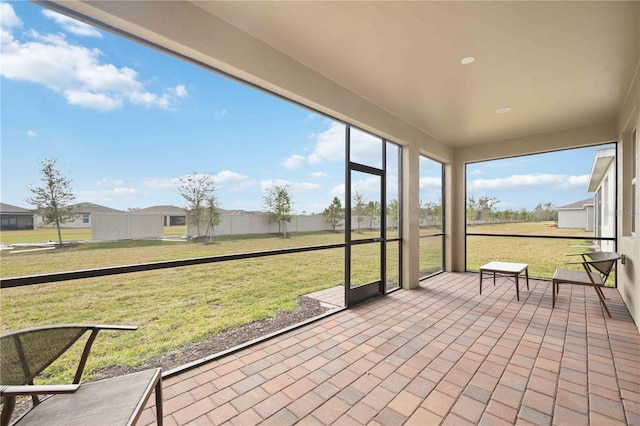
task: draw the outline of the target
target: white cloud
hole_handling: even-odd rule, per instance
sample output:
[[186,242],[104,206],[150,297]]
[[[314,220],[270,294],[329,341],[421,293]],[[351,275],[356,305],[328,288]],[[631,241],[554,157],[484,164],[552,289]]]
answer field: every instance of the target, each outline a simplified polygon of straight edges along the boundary
[[99,50],[69,43],[63,35],[41,34],[33,30],[27,32],[24,40],[15,39],[9,31],[17,26],[20,22],[10,5],[2,2],[2,64],[0,74],[7,79],[29,82],[42,85],[63,96],[69,104],[105,111],[121,108],[126,102],[131,104],[164,109],[169,109],[181,98],[186,96],[187,92],[183,85],[167,89],[161,94],[152,93],[146,89],[137,72],[126,66],[120,67],[103,62],[104,53]]
[[331,122],[330,128],[316,136],[316,144],[313,152],[308,157],[308,161],[312,164],[316,164],[321,163],[325,160],[332,161],[343,161],[345,152],[345,127],[343,124],[336,122]]
[[22,26],[22,22],[16,14],[12,6],[8,3],[1,2],[0,5],[0,27],[3,31]]
[[184,85],[177,85],[174,89],[175,95],[180,98],[183,98],[188,96],[189,94]]
[[90,190],[82,191],[78,191],[77,198],[82,200],[99,204],[108,204],[122,198],[127,198],[133,196],[138,195],[138,190],[134,188],[115,188],[111,190],[100,190],[94,191]]
[[366,199],[380,199],[380,178],[377,176],[368,176],[365,178],[352,181],[352,194],[353,196],[357,190]]
[[342,183],[333,188],[331,191],[331,195],[338,196],[343,196],[344,198],[346,185],[343,183]]
[[382,143],[381,139],[359,130],[352,128],[350,134],[351,136],[350,140],[351,160],[359,163],[376,167],[382,167]]
[[79,36],[92,37],[103,37],[99,30],[89,25],[53,11],[49,10],[44,10],[43,15],[60,25],[66,31]]
[[420,178],[419,185],[420,188],[424,188],[441,187],[442,183],[442,182],[441,178],[437,177],[422,177],[424,178]]
[[96,182],[96,185],[101,186],[116,186],[121,185],[125,182],[123,180],[117,179],[115,179],[103,178]]
[[27,132],[27,136],[31,137],[35,137],[39,136],[38,133],[32,130],[28,130]]
[[315,178],[319,178],[328,177],[328,174],[324,172],[320,171],[318,172],[314,172],[310,173],[310,176]]
[[118,187],[120,188],[115,188],[111,191],[113,194],[120,195],[129,195],[136,194],[139,192],[134,188],[126,188]]
[[213,176],[213,181],[217,188],[224,188],[227,183],[231,185],[228,189],[232,192],[241,192],[253,186],[255,182],[246,175],[245,175],[227,170],[219,173]]
[[219,173],[213,176],[213,180],[215,184],[220,184],[225,182],[234,181],[243,181],[248,179],[248,176],[234,172],[226,170]]
[[[325,161],[344,161],[345,153],[345,126],[338,122],[333,121],[327,130],[319,134],[315,135],[316,142],[313,151],[307,158],[310,164],[319,164]],[[352,128],[351,133],[351,158],[360,163],[380,168],[382,160],[382,143],[380,139],[362,131]]]
[[146,187],[159,189],[170,188],[177,188],[179,185],[179,178],[147,178],[149,177],[143,179],[143,185]]
[[295,154],[288,157],[287,157],[282,160],[282,164],[286,169],[290,170],[294,170],[299,168],[303,165],[305,161],[305,157],[301,155]]
[[260,182],[260,186],[263,191],[265,191],[269,188],[275,185],[284,186],[288,186],[291,192],[308,193],[318,191],[321,187],[317,184],[301,182],[291,182],[286,180],[280,179],[269,179],[267,180],[263,180]]
[[587,186],[589,178],[588,174],[579,176],[569,175],[540,174],[538,175],[513,175],[506,178],[484,179],[474,179],[469,186],[468,190],[485,190],[508,189],[521,187],[540,186],[548,186],[554,188],[568,189],[572,187]]

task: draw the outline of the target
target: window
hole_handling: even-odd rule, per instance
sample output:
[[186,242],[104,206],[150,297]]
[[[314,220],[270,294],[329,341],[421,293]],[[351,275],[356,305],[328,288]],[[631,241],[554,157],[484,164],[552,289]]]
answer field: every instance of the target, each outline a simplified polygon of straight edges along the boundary
[[89,222],[89,214],[82,214],[82,221],[84,224],[88,224]]
[[13,215],[3,215],[2,218],[2,225],[3,227],[16,226],[17,224],[17,216]]

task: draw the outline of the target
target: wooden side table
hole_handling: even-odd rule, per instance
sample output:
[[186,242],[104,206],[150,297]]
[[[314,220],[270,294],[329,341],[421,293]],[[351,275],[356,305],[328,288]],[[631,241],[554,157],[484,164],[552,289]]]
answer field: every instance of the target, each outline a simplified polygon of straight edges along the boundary
[[493,283],[495,286],[496,274],[499,274],[508,277],[513,277],[516,285],[517,300],[519,301],[519,276],[524,270],[526,279],[527,290],[529,290],[528,269],[528,264],[520,263],[503,262],[497,261],[493,261],[480,267],[480,294],[482,294],[483,273],[489,272],[493,274]]

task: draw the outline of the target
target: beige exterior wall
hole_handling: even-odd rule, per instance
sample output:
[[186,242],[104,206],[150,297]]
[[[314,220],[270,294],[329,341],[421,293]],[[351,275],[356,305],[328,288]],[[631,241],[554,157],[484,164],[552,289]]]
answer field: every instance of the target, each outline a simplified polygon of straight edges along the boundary
[[[618,281],[618,288],[637,326],[640,331],[640,214],[640,196],[636,195],[635,235],[631,231],[631,202],[632,156],[632,145],[631,134],[634,128],[640,130],[640,63],[635,75],[634,83],[620,112],[619,127],[619,140],[617,157],[619,177],[618,182],[618,252],[626,257],[624,264],[618,263],[617,277]],[[635,161],[636,175],[640,180],[640,158]]]

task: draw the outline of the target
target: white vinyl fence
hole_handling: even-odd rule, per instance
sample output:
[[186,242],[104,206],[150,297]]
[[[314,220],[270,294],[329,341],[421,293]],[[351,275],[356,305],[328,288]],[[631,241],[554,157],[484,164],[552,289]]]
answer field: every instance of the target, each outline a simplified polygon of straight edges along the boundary
[[95,241],[111,241],[133,239],[158,239],[163,237],[163,216],[159,214],[138,214],[116,213],[93,213],[91,227],[91,239]]
[[[214,235],[218,236],[229,235],[261,234],[278,233],[278,223],[269,223],[268,216],[251,214],[252,215],[223,215],[221,223],[215,227],[214,232],[210,229],[208,231],[206,225],[201,225],[199,234],[193,224],[187,224],[187,235],[194,237],[198,235]],[[329,230],[330,228],[324,216],[320,215],[306,215],[304,216],[293,216],[291,222],[284,224],[286,233],[297,232],[307,232]]]
[[[111,241],[131,239],[159,239],[163,237],[163,216],[159,214],[127,213],[93,213],[91,224],[91,238],[95,241]],[[268,215],[254,214],[237,214],[233,215],[223,215],[221,223],[215,227],[213,231],[202,224],[199,234],[192,223],[186,225],[186,235],[193,237],[200,235],[213,235],[217,236],[278,233],[278,223],[269,223]],[[299,215],[292,217],[291,221],[285,224],[283,231],[289,233],[321,231],[332,230],[323,215]],[[353,218],[353,229],[367,229],[371,226],[378,229],[379,223],[371,223],[363,218],[358,226],[357,218]],[[344,230],[344,224],[340,224],[335,230]],[[393,227],[394,225],[388,218],[388,226]]]

